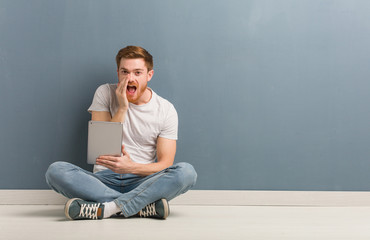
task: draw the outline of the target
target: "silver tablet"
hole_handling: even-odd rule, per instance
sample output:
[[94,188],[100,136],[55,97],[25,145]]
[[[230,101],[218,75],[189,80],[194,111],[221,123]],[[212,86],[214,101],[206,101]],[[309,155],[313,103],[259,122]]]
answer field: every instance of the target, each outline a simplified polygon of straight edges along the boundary
[[121,156],[122,136],[123,124],[119,122],[113,122],[93,121],[89,121],[88,126],[88,138],[87,159],[87,163],[91,164],[95,164],[97,157],[101,155],[114,155]]

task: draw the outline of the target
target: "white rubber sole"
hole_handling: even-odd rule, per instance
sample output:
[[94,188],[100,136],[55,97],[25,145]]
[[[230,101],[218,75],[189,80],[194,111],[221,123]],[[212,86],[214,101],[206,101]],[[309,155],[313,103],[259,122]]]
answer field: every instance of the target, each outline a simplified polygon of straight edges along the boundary
[[65,207],[64,211],[65,209],[65,214],[68,219],[73,220],[75,220],[69,216],[69,208],[72,202],[76,200],[82,200],[79,198],[73,198],[69,200],[68,200],[66,204],[65,203]]
[[161,199],[164,206],[165,212],[164,210],[164,215],[163,219],[166,219],[169,215],[169,205],[167,200],[163,199]]

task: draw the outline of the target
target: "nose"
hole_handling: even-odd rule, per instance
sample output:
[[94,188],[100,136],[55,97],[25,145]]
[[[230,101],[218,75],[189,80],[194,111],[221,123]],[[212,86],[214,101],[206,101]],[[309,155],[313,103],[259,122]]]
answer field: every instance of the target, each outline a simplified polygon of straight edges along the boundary
[[132,81],[133,81],[134,77],[134,73],[129,73],[128,75],[127,73],[127,78],[129,82]]

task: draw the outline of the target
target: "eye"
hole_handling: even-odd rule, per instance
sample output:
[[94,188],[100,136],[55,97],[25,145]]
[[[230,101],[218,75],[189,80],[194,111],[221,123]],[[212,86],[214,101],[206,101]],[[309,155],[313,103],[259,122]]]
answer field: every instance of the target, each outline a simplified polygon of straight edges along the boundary
[[128,71],[124,70],[122,70],[121,73],[125,75],[129,74],[128,73]]
[[142,75],[140,74],[142,73],[138,71],[134,73],[136,74],[136,76]]

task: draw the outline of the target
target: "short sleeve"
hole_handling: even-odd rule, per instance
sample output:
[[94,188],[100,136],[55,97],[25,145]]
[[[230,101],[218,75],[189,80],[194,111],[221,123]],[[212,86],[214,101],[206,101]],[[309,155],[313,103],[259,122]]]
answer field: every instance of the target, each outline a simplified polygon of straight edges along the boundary
[[159,137],[167,138],[168,139],[177,140],[178,138],[178,115],[176,110],[172,104],[170,104],[170,106],[162,126],[161,132],[159,135]]
[[110,112],[110,89],[108,84],[105,84],[98,87],[94,95],[94,97],[91,105],[88,109],[88,112],[97,111],[103,111]]

